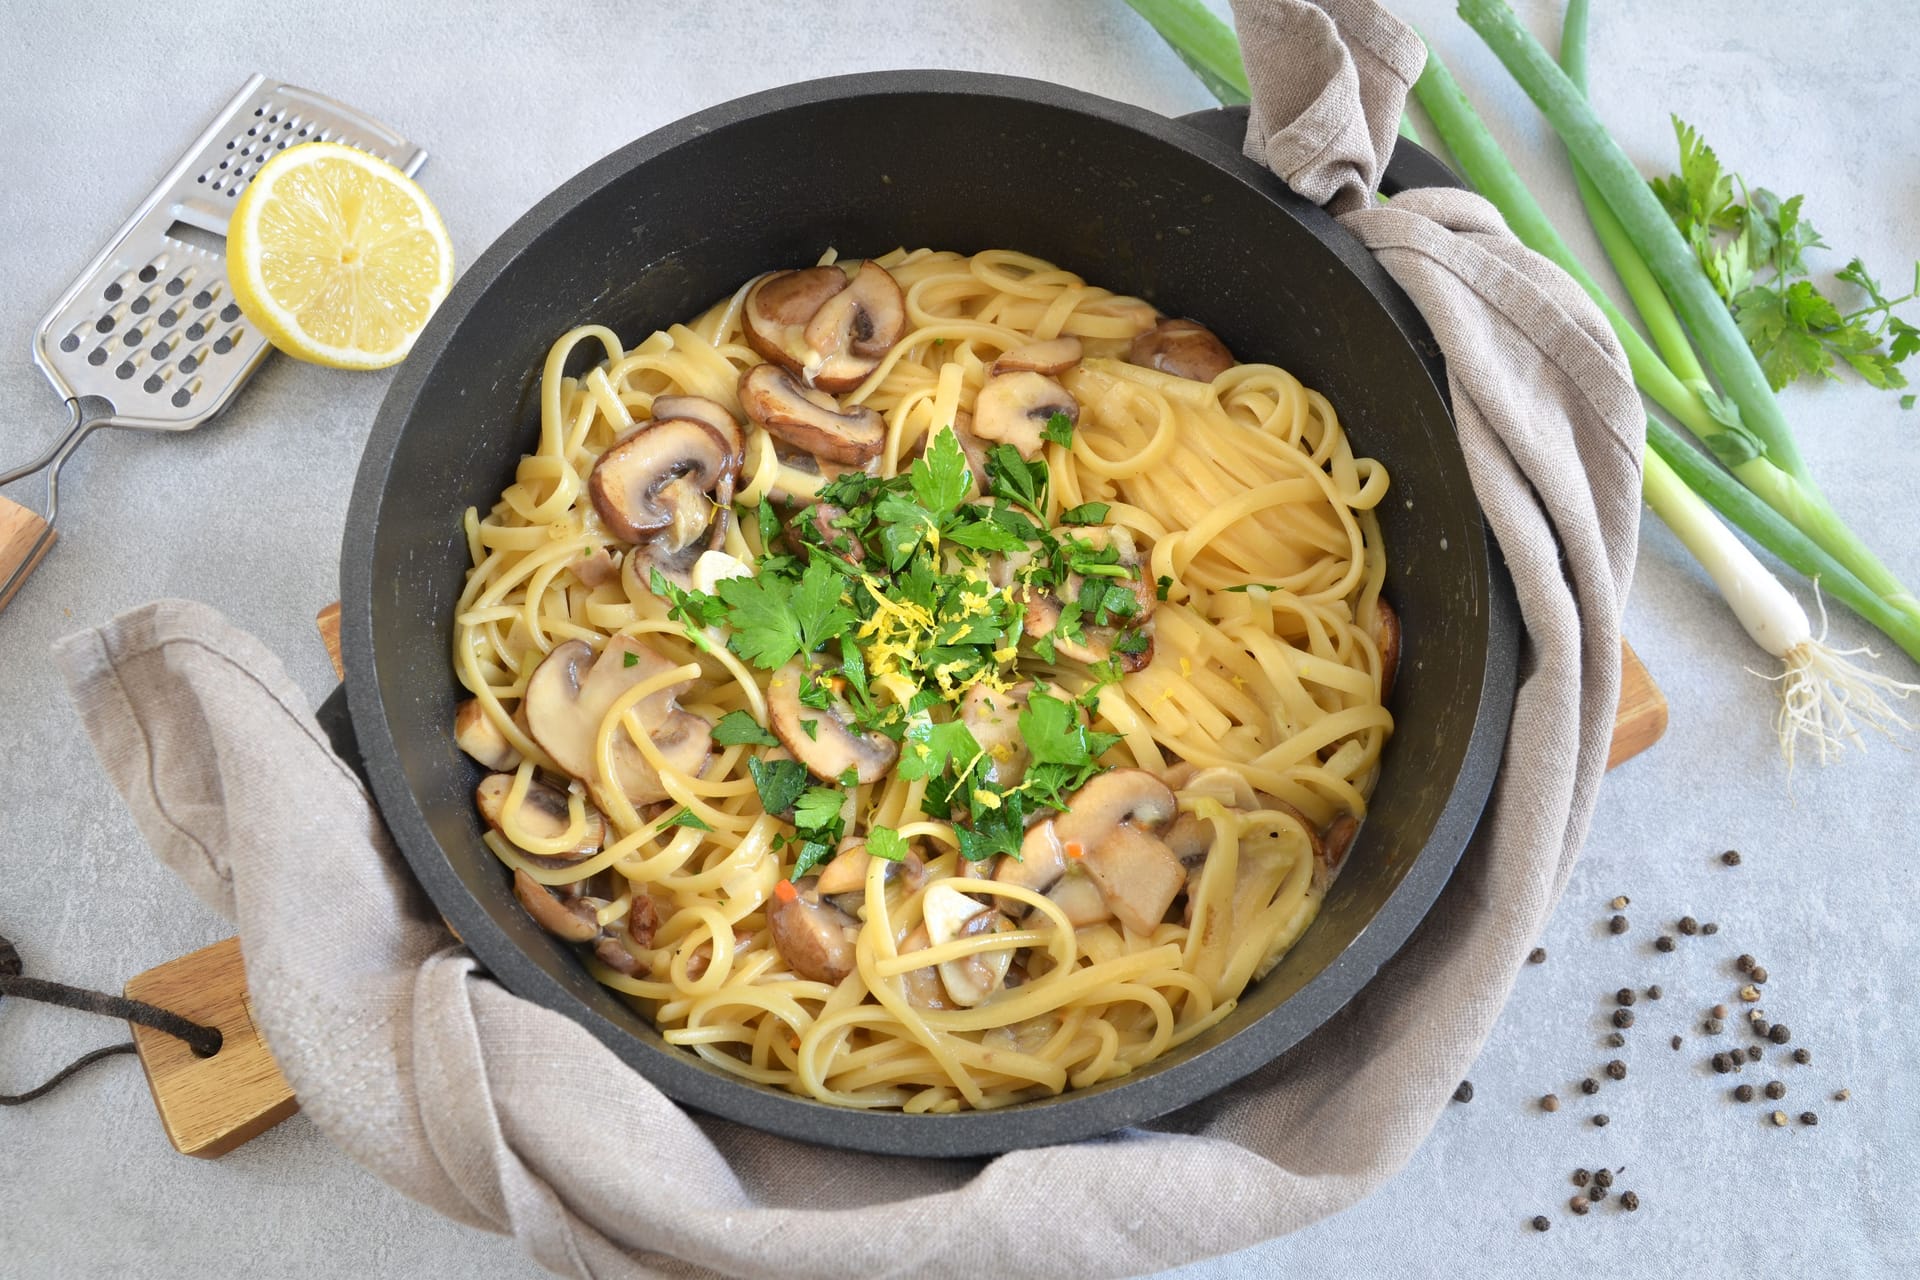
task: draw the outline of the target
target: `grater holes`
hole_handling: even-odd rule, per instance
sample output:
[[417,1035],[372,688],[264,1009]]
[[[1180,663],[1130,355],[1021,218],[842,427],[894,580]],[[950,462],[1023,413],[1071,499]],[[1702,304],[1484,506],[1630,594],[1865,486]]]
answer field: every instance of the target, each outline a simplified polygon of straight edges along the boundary
[[179,362],[179,367],[182,373],[192,374],[203,362],[207,353],[207,348],[201,347],[183,356]]
[[179,313],[177,309],[169,308],[158,316],[158,324],[163,328],[170,327],[178,321]]
[[127,331],[124,336],[124,344],[131,347],[139,345],[144,340],[144,335],[141,329],[136,327]]
[[223,355],[233,350],[244,335],[244,328],[237,327],[230,332],[223,335],[215,341],[211,349],[215,355]]
[[154,394],[161,390],[165,380],[160,374],[156,373],[149,376],[142,385],[142,389],[149,394]]
[[59,349],[64,353],[71,353],[79,348],[80,342],[79,336],[73,332],[63,338],[59,344]]
[[136,315],[143,315],[151,308],[151,301],[149,297],[143,296],[134,300],[130,305],[131,312]]
[[110,313],[99,317],[95,322],[94,327],[96,331],[103,334],[111,332],[117,323],[116,318]]
[[144,284],[152,282],[158,276],[158,266],[154,263],[150,263],[141,268],[137,275],[139,282]]
[[196,341],[203,337],[206,331],[206,326],[203,321],[197,320],[185,330],[185,337],[191,341]]
[[236,304],[230,303],[219,312],[219,317],[222,322],[231,323],[239,318],[240,312]]
[[103,293],[104,300],[110,303],[116,302],[123,296],[124,290],[120,282],[116,281],[107,286]]
[[172,297],[178,297],[185,290],[187,283],[187,277],[183,275],[168,281],[165,287],[165,292]]
[[195,294],[190,304],[196,309],[204,309],[211,306],[214,297],[210,290],[204,289]]
[[170,399],[170,403],[177,408],[184,408],[190,401],[194,393],[199,387],[199,379],[195,380],[179,388]]
[[156,360],[165,360],[171,352],[171,345],[164,340],[155,344],[150,354]]
[[122,380],[130,379],[135,371],[135,365],[130,361],[123,361],[115,370],[115,376]]

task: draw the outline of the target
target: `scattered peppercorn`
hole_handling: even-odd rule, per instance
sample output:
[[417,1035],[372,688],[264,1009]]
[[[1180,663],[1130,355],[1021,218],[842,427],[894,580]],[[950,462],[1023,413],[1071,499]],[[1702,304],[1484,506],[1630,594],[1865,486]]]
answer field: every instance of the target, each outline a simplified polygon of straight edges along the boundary
[[1664,953],[1673,951],[1676,945],[1674,939],[1669,935],[1663,934],[1655,939],[1655,949]]
[[1614,910],[1619,911],[1630,905],[1630,900],[1626,895],[1615,896],[1610,905]]
[[1474,1095],[1474,1089],[1471,1081],[1463,1080],[1453,1093],[1453,1101],[1460,1103],[1470,1103]]
[[1743,1001],[1753,1003],[1758,1001],[1760,994],[1757,987],[1753,985],[1748,985],[1741,988],[1738,994]]
[[1753,956],[1749,954],[1743,953],[1737,957],[1735,964],[1736,968],[1739,972],[1746,973],[1751,971],[1757,962]]
[[1635,1191],[1627,1190],[1622,1193],[1619,1203],[1623,1210],[1629,1212],[1636,1211],[1640,1204],[1640,1199]]
[[1741,865],[1741,854],[1736,850],[1729,849],[1721,854],[1720,859],[1723,864],[1730,867]]
[[1590,1095],[1596,1094],[1600,1090],[1600,1085],[1597,1080],[1591,1077],[1586,1077],[1580,1083],[1580,1088],[1583,1094]]
[[1648,999],[1655,1000],[1662,999],[1663,993],[1662,989],[1658,984],[1649,986],[1646,990],[1646,995]]
[[1746,1047],[1746,1056],[1749,1061],[1754,1062],[1760,1061],[1762,1054],[1761,1048],[1756,1045],[1751,1045]]
[[1784,1097],[1787,1090],[1783,1082],[1776,1080],[1767,1084],[1764,1091],[1767,1098],[1777,1100]]
[[1808,1065],[1811,1061],[1811,1054],[1809,1049],[1802,1047],[1794,1050],[1792,1056],[1794,1062],[1801,1065]]
[[1734,1089],[1733,1095],[1736,1101],[1743,1103],[1751,1102],[1756,1094],[1752,1084],[1741,1084]]
[[1723,1004],[1717,1004],[1711,1008],[1711,1016],[1717,1019],[1725,1019],[1729,1013],[1727,1006]]
[[1767,1038],[1775,1044],[1784,1045],[1791,1040],[1791,1030],[1783,1023],[1774,1023],[1770,1030]]
[[1605,1186],[1597,1184],[1587,1190],[1586,1194],[1590,1201],[1597,1205],[1607,1199],[1609,1193]]
[[1681,934],[1691,936],[1696,934],[1699,929],[1699,923],[1696,918],[1689,915],[1681,918],[1677,923],[1677,928]]
[[1833,1095],[1835,1101],[1846,1101],[1850,1099],[1850,1089],[1846,1088],[1842,1088]]
[[1719,927],[1717,923],[1713,922],[1706,922],[1701,925],[1701,934],[1708,936],[1716,935],[1719,931]]
[[1595,1172],[1593,1180],[1596,1185],[1602,1188],[1607,1188],[1613,1186],[1614,1176],[1610,1170],[1603,1168]]
[[1624,934],[1629,929],[1629,923],[1626,917],[1620,914],[1614,914],[1608,922],[1609,931],[1615,935]]
[[1627,1066],[1621,1059],[1615,1059],[1608,1062],[1605,1069],[1608,1078],[1618,1081],[1627,1077]]
[[1773,1025],[1757,1012],[1750,1019],[1750,1027],[1755,1037],[1763,1039],[1768,1037]]
[[1595,1127],[1606,1127],[1610,1121],[1610,1117],[1602,1112],[1592,1117],[1592,1122]]
[[1752,983],[1756,985],[1763,985],[1768,981],[1769,975],[1765,967],[1757,964],[1752,968],[1749,974]]
[[1636,998],[1634,991],[1630,988],[1622,987],[1616,994],[1616,1000],[1617,1004],[1624,1007],[1634,1005]]
[[1676,1034],[1671,1037],[1670,1044],[1671,1048],[1676,1051],[1682,1047],[1683,1040],[1681,1036]]
[[1704,1034],[1717,1036],[1723,1032],[1723,1024],[1719,1018],[1708,1018],[1703,1025]]
[[1586,1215],[1590,1210],[1590,1201],[1583,1195],[1575,1195],[1569,1201],[1569,1208],[1577,1215]]
[[1620,1031],[1613,1031],[1607,1036],[1605,1042],[1610,1047],[1618,1048],[1624,1046],[1625,1042],[1625,1037]]
[[1802,1113],[1799,1118],[1802,1125],[1809,1126],[1817,1125],[1818,1121],[1817,1113],[1810,1110]]
[[1548,1093],[1541,1098],[1540,1105],[1542,1110],[1550,1113],[1559,1110],[1560,1102],[1556,1094]]
[[1534,1230],[1538,1232],[1547,1232],[1550,1228],[1551,1224],[1548,1218],[1543,1215],[1536,1215],[1531,1220],[1531,1224]]
[[1528,963],[1536,965],[1543,964],[1547,957],[1547,953],[1544,947],[1535,947],[1528,956]]
[[1788,1116],[1784,1111],[1776,1110],[1769,1114],[1770,1122],[1777,1127],[1784,1127],[1788,1122]]
[[1714,1071],[1719,1074],[1726,1074],[1732,1070],[1732,1064],[1726,1053],[1715,1053],[1710,1060]]
[[1611,1019],[1614,1026],[1623,1029],[1631,1027],[1634,1022],[1634,1015],[1630,1009],[1620,1008],[1614,1011]]
[[1592,1175],[1586,1168],[1577,1168],[1572,1175],[1572,1181],[1575,1186],[1584,1188],[1589,1185]]

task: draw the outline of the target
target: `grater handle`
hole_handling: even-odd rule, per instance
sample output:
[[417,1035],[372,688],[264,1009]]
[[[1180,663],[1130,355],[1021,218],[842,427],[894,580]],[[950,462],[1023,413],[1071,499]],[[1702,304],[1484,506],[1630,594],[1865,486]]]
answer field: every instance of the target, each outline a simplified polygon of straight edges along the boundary
[[92,431],[107,422],[111,407],[94,396],[68,401],[70,419],[66,433],[39,458],[0,474],[0,487],[44,470],[46,474],[44,515],[4,498],[0,498],[0,611],[4,609],[53,544],[56,534],[59,471],[67,459]]

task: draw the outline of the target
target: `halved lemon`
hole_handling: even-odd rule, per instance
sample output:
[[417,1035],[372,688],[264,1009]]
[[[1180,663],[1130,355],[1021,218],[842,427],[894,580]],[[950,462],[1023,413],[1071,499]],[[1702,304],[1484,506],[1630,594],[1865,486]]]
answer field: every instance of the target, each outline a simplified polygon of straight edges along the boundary
[[391,164],[336,142],[312,142],[289,148],[263,165],[236,203],[227,234],[227,269],[236,304],[277,348],[299,359],[338,368],[370,369],[391,366],[405,357],[453,281],[453,251],[442,220],[423,190]]

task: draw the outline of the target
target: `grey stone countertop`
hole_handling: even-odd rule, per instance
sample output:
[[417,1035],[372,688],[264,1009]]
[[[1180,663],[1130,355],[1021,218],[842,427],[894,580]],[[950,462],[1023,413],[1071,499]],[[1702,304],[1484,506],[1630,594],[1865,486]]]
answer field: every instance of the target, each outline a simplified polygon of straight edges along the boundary
[[[1760,657],[1674,538],[1648,516],[1625,629],[1672,702],[1666,739],[1606,779],[1584,859],[1478,1064],[1471,1103],[1451,1105],[1407,1168],[1359,1206],[1299,1234],[1177,1272],[1187,1278],[1309,1273],[1317,1276],[1912,1275],[1920,1239],[1920,1034],[1915,738],[1788,775],[1773,742],[1774,687],[1748,671]],[[392,122],[432,152],[423,175],[465,263],[562,179],[621,144],[690,110],[809,75],[901,67],[960,67],[1040,77],[1176,114],[1212,104],[1188,71],[1116,0],[694,4],[423,5],[388,3],[13,4],[0,15],[0,228],[0,464],[39,451],[60,422],[60,405],[27,356],[41,314],[229,93],[256,69],[343,99]],[[46,653],[50,641],[162,594],[209,601],[272,647],[316,703],[334,685],[311,620],[337,593],[337,550],[355,464],[386,380],[271,359],[224,417],[183,438],[105,433],[68,467],[60,544],[0,622],[0,921],[38,974],[103,989],[230,932],[151,858],[95,762]],[[217,1162],[178,1157],[160,1132],[138,1068],[121,1059],[0,1120],[0,1276],[493,1275],[533,1271],[512,1243],[440,1219],[347,1162],[300,1116]],[[1920,39],[1906,0],[1616,1],[1594,7],[1593,93],[1616,136],[1648,173],[1673,167],[1669,111],[1701,128],[1733,170],[1793,193],[1837,251],[1815,257],[1823,277],[1857,252],[1884,278],[1905,282],[1920,236],[1920,120],[1911,92]],[[1914,497],[1920,414],[1855,384],[1793,389],[1784,400],[1809,461],[1839,509],[1905,580],[1920,580]],[[1541,121],[1445,0],[1399,0],[1443,53],[1577,252],[1599,264],[1562,159]],[[1745,950],[1772,969],[1765,1005],[1814,1056],[1802,1067],[1777,1048],[1740,1080],[1786,1082],[1785,1111],[1818,1111],[1819,1127],[1773,1127],[1706,1064],[1719,1041],[1700,1033],[1710,1005],[1738,1006],[1733,956]],[[17,1090],[121,1030],[91,1017],[11,1001],[0,1013],[0,1089]],[[1568,1213],[1572,1169],[1606,1165],[1641,1198],[1639,1212]],[[1655,983],[1622,1050],[1605,1046],[1614,989]],[[1662,954],[1652,940],[1688,912],[1721,928]],[[1618,1055],[1630,1074],[1588,1099],[1577,1083]],[[1552,47],[1558,0],[1529,0],[1523,16]],[[1616,938],[1603,925],[1613,896],[1628,895],[1631,931]],[[1834,639],[1862,644],[1862,625],[1836,613]],[[1920,679],[1896,653],[1883,669]]]

